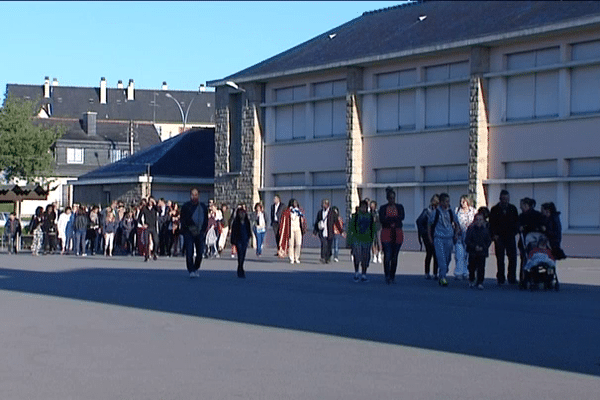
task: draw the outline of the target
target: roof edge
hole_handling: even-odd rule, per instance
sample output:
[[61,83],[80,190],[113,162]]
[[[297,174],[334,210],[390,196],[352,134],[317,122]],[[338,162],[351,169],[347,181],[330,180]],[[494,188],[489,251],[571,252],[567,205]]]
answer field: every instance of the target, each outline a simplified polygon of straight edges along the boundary
[[295,69],[287,71],[236,78],[234,74],[229,77],[211,81],[207,81],[206,85],[211,87],[224,86],[227,81],[236,81],[236,83],[244,83],[302,74],[331,69],[353,66],[359,64],[364,64],[430,53],[464,47],[479,45],[530,36],[559,31],[570,28],[579,28],[600,23],[600,15],[578,19],[554,24],[497,34],[489,35],[477,38],[461,40],[444,44],[423,47],[399,52],[366,57],[320,65]]

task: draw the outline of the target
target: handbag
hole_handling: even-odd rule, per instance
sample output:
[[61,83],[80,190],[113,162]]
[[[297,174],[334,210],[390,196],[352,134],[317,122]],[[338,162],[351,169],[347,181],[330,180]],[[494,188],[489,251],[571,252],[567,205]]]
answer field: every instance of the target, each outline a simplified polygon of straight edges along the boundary
[[317,225],[319,230],[324,230],[326,226],[325,224],[325,220],[319,220]]

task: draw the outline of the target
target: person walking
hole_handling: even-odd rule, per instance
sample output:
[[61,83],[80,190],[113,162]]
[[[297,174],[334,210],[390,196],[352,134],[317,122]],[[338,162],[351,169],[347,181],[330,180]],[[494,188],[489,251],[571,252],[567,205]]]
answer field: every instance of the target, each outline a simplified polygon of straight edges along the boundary
[[433,219],[429,221],[430,241],[433,242],[439,267],[439,278],[438,282],[440,286],[448,287],[447,275],[452,255],[452,248],[460,233],[460,229],[458,225],[456,216],[450,207],[450,199],[448,193],[441,193],[439,196],[440,203],[435,212]]
[[270,219],[272,228],[274,233],[276,245],[277,246],[275,255],[277,256],[279,253],[280,247],[279,249],[280,239],[280,223],[284,208],[283,204],[281,202],[280,196],[276,194],[273,199],[273,203],[271,207],[271,212]]
[[[372,249],[372,263],[382,263],[383,261],[382,251],[381,236],[381,231],[382,227],[379,219],[379,215],[377,207],[377,203],[375,200],[371,200],[369,204],[370,210],[375,222],[376,230],[374,237]],[[369,202],[369,200],[366,201]]]
[[333,258],[334,262],[339,262],[339,246],[340,238],[345,235],[343,219],[341,218],[340,213],[338,207],[334,206],[333,205],[332,209],[334,221],[333,228],[333,237],[332,248]]
[[[368,282],[367,271],[369,264],[374,237],[377,231],[375,220],[372,213],[369,210],[369,204],[367,200],[362,200],[356,213],[353,214],[348,225],[348,233],[347,238],[352,250],[354,269],[354,282]],[[362,270],[362,276],[359,272],[359,266]]]
[[262,249],[265,236],[266,232],[266,221],[263,206],[261,202],[256,203],[254,208],[255,212],[254,219],[254,233],[256,237],[256,254],[259,258],[262,254]]
[[42,225],[42,229],[44,234],[43,245],[44,254],[49,253],[53,255],[57,248],[57,227],[56,220],[57,218],[56,213],[52,204],[48,204],[44,216]]
[[39,205],[36,209],[29,226],[29,229],[33,236],[31,248],[32,252],[32,256],[39,256],[41,250],[42,252],[43,238],[44,234],[42,229],[42,225],[44,220],[44,215],[43,208]]
[[313,233],[320,238],[321,244],[321,250],[320,261],[323,263],[329,263],[332,253],[332,247],[334,232],[333,233],[334,219],[333,211],[331,211],[329,199],[322,199],[322,208],[318,211],[314,226]]
[[115,216],[108,208],[107,211],[106,216],[103,222],[103,230],[105,247],[104,252],[106,256],[111,257],[113,256],[113,250],[115,234],[117,229],[117,224]]
[[396,203],[396,195],[391,187],[386,187],[386,194],[387,204],[381,206],[379,210],[379,218],[382,227],[381,234],[381,240],[384,256],[383,262],[384,268],[385,280],[387,284],[395,283],[395,278],[398,260],[398,255],[404,239],[402,227],[405,214],[403,205]]
[[[516,276],[517,254],[515,237],[519,231],[519,220],[517,208],[512,204],[510,204],[510,196],[508,190],[502,190],[499,197],[500,202],[491,208],[489,217],[490,231],[495,247],[495,252],[497,263],[497,283],[500,285],[504,284],[507,277],[509,283],[513,284],[517,283]],[[508,268],[507,275],[505,275],[505,253],[508,259]]]
[[483,215],[479,213],[474,216],[474,222],[468,228],[465,237],[465,242],[466,250],[469,255],[469,262],[468,266],[469,272],[469,286],[473,289],[476,285],[478,289],[482,290],[484,280],[486,259],[489,255],[488,250],[491,244],[491,236]]
[[[181,228],[184,238],[184,245],[186,256],[186,266],[191,279],[199,277],[199,270],[202,260],[204,241],[204,236],[208,223],[208,209],[204,203],[199,202],[199,191],[194,187],[190,192],[190,200],[183,205],[181,209]],[[194,260],[194,249],[196,252],[196,257]]]
[[151,196],[148,200],[147,204],[140,212],[140,216],[138,222],[142,227],[146,229],[146,236],[147,238],[145,250],[145,257],[144,261],[148,261],[151,255],[153,260],[157,260],[157,254],[159,249],[158,224],[158,212],[155,199]]
[[74,246],[73,250],[76,256],[86,256],[86,238],[88,227],[90,222],[86,212],[85,208],[82,204],[78,209],[74,222]]
[[290,199],[287,209],[282,213],[280,225],[280,233],[279,256],[283,258],[287,254],[290,260],[290,264],[296,263],[300,264],[299,260],[300,256],[303,236],[306,231],[307,224],[304,212],[300,207],[298,201],[295,199]]
[[542,229],[548,238],[552,253],[556,261],[557,260],[561,260],[567,258],[561,247],[562,235],[562,225],[560,219],[560,212],[558,212],[554,203],[552,202],[548,202],[541,205],[542,220]]
[[469,275],[468,266],[469,254],[466,250],[465,243],[466,233],[469,226],[470,226],[474,219],[476,212],[469,197],[466,195],[460,196],[460,206],[455,208],[455,214],[457,217],[457,221],[461,232],[455,244],[455,263],[454,278],[457,280],[462,279],[467,280]]
[[424,263],[425,279],[430,280],[432,279],[432,275],[430,273],[432,259],[433,261],[433,279],[437,280],[438,278],[438,266],[437,259],[435,255],[435,249],[433,244],[430,240],[428,220],[433,219],[433,216],[439,204],[439,196],[435,193],[430,200],[430,205],[424,209],[416,221],[420,245],[421,244],[425,246],[426,253]]
[[14,254],[18,254],[18,248],[19,238],[21,234],[21,224],[19,220],[16,216],[15,212],[11,212],[8,220],[6,221],[4,229],[4,234],[7,240],[8,249],[8,253],[11,254],[14,252]]
[[235,213],[235,217],[231,225],[231,243],[237,247],[237,274],[238,278],[245,278],[244,263],[247,250],[248,244],[252,236],[251,224],[246,211],[245,207],[240,205]]
[[64,211],[59,217],[57,227],[58,225],[58,238],[60,242],[61,246],[61,256],[68,252],[69,248],[68,234],[67,229],[72,217],[71,212],[71,207],[67,206]]

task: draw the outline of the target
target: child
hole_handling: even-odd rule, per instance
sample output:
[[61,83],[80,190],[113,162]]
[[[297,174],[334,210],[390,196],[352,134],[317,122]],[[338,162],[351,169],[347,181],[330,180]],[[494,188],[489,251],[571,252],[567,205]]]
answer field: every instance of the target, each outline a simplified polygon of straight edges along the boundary
[[235,214],[234,220],[231,225],[231,243],[237,247],[238,261],[237,276],[240,278],[245,278],[245,273],[243,266],[249,241],[252,236],[251,225],[245,209],[243,206],[239,206]]
[[21,236],[21,225],[19,219],[16,218],[16,215],[13,211],[6,222],[5,227],[4,234],[7,238],[8,244],[8,254],[13,254],[11,253],[17,254],[17,250],[19,239],[20,234]]
[[[468,263],[470,287],[472,288],[476,286],[479,290],[483,290],[483,284],[485,272],[485,263],[488,256],[488,249],[491,244],[491,237],[489,229],[486,224],[484,215],[481,213],[477,213],[473,222],[467,230],[465,241],[466,248],[469,255],[469,263]],[[477,271],[477,279],[475,283],[475,274]]]
[[[370,262],[371,249],[376,231],[376,225],[373,217],[368,208],[368,202],[362,199],[358,211],[352,217],[348,226],[348,241],[351,243],[355,274],[353,278],[355,282],[368,282],[366,272]],[[362,264],[362,277],[359,273],[359,265]]]

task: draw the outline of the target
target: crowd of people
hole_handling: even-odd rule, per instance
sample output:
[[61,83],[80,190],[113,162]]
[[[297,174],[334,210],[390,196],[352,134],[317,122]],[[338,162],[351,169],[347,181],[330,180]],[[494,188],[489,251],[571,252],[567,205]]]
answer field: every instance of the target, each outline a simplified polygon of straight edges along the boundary
[[[286,208],[278,195],[274,196],[269,219],[261,202],[255,204],[251,212],[241,203],[231,210],[227,204],[218,205],[211,199],[207,205],[199,201],[197,189],[191,189],[189,201],[180,207],[176,202],[150,197],[127,207],[117,200],[105,208],[75,204],[60,211],[55,204],[37,208],[27,229],[33,236],[31,251],[33,256],[56,253],[83,256],[101,254],[111,258],[114,254],[143,256],[145,260],[184,255],[190,277],[196,278],[203,258],[222,256],[228,243],[231,248],[231,257],[238,257],[237,276],[245,278],[244,262],[248,248],[254,237],[257,257],[261,257],[268,225],[272,228],[276,246],[276,257],[300,264],[303,237],[308,232],[308,220],[297,199],[290,199]],[[535,210],[536,201],[527,197],[520,201],[521,212],[511,203],[509,192],[502,190],[499,203],[489,209],[483,206],[476,211],[469,196],[461,196],[458,207],[452,209],[449,195],[445,193],[435,194],[416,220],[419,241],[425,248],[425,278],[437,280],[440,286],[448,286],[448,277],[453,253],[455,257],[454,279],[468,280],[470,286],[482,289],[488,249],[494,242],[497,264],[497,284],[517,284],[517,248],[521,255],[520,280],[527,257],[524,239],[530,232],[540,232],[547,236],[548,252],[553,260],[566,258],[561,248],[561,230],[560,215],[553,202],[544,203],[539,211]],[[405,216],[404,207],[397,202],[394,190],[386,188],[386,203],[379,207],[375,200],[363,199],[345,225],[337,206],[331,206],[329,199],[324,199],[312,225],[312,232],[321,242],[320,263],[338,262],[341,237],[346,237],[354,265],[354,282],[368,282],[367,271],[370,263],[382,263],[386,284],[395,284],[399,253],[404,240],[403,223]],[[17,252],[16,238],[21,234],[21,225],[13,212],[5,227],[10,253]],[[505,255],[509,267],[505,269]]]

